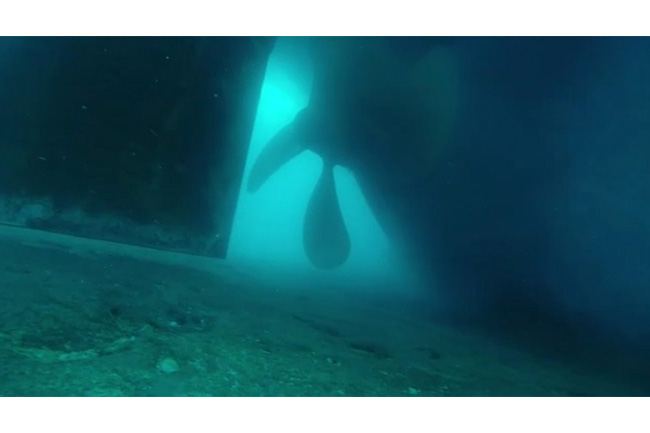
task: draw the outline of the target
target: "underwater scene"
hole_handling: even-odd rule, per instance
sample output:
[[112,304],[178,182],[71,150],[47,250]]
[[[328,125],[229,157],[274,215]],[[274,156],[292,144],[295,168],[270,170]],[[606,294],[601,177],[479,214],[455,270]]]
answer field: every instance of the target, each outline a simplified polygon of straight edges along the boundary
[[396,396],[403,397],[526,396],[577,397],[650,395],[650,37],[1,37],[0,42],[0,396]]

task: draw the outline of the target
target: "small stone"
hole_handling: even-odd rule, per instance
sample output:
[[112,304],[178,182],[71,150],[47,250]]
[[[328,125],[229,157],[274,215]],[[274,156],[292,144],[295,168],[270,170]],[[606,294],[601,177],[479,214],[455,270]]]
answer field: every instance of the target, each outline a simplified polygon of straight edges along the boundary
[[157,367],[157,369],[161,372],[166,374],[170,374],[178,371],[179,370],[179,366],[177,362],[172,358],[167,357],[169,358],[165,358],[158,362]]

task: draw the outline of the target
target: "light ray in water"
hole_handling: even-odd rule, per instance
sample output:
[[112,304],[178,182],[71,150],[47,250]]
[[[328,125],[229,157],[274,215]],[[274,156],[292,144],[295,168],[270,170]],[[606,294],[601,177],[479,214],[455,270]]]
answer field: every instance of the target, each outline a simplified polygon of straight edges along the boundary
[[[253,162],[259,153],[277,131],[292,120],[298,111],[307,105],[311,80],[308,63],[290,39],[280,39],[269,60],[248,155],[229,247],[228,259],[289,268],[298,271],[312,269],[303,250],[302,235],[302,224],[308,200],[315,186],[322,167],[322,162],[319,156],[309,151],[304,152],[293,159],[276,173],[254,194],[247,193],[245,185]],[[325,272],[341,275],[367,276],[395,271],[396,261],[389,242],[372,214],[352,173],[343,167],[337,166],[334,171],[336,187],[343,216],[350,235],[352,246],[349,260],[337,270]]]

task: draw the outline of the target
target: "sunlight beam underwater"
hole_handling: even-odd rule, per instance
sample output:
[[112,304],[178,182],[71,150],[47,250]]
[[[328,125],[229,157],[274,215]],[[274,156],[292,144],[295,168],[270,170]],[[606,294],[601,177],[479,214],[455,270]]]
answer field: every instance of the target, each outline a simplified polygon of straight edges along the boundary
[[[302,98],[293,98],[292,110],[286,109],[291,100],[291,79],[287,79],[277,47],[270,59],[245,175],[245,188],[250,194],[262,191],[288,167],[309,153],[309,170],[294,181],[307,185],[306,193],[309,197],[303,205],[302,244],[305,256],[314,267],[324,270],[339,268],[358,254],[367,260],[379,244],[385,250],[391,248],[384,230],[394,218],[382,195],[382,186],[395,179],[400,183],[419,182],[422,174],[428,171],[441,146],[447,142],[456,111],[456,73],[453,62],[445,50],[434,50],[410,68],[400,64],[383,43],[383,38],[373,39],[359,52],[359,42],[344,38],[317,38],[309,41],[310,65],[314,75],[310,95],[303,91]],[[285,117],[283,124],[277,123],[275,132],[259,138],[259,128],[267,116],[278,116],[280,111]],[[320,157],[320,164],[313,164],[314,153]],[[357,231],[366,229],[365,236],[357,236]],[[367,232],[370,227],[376,232],[369,236]],[[284,206],[280,199],[276,206]],[[286,90],[281,89],[283,79]]]

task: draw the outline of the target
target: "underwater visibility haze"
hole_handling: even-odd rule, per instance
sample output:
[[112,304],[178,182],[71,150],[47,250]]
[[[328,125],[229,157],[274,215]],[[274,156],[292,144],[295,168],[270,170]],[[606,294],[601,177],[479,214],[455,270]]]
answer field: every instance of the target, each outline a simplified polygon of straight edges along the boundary
[[235,38],[0,38],[0,292],[0,395],[293,396],[646,396],[650,395],[650,38],[323,37]]

